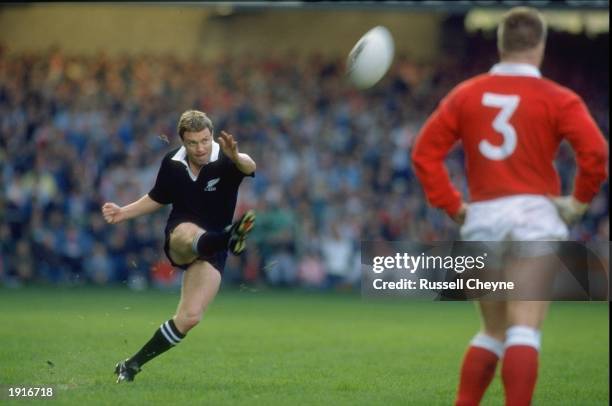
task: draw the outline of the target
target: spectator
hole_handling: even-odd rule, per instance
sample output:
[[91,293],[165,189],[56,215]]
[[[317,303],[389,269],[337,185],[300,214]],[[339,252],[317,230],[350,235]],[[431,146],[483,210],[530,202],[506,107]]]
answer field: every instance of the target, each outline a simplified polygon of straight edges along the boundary
[[[152,279],[150,270],[161,250],[162,236],[150,232],[163,226],[151,226],[167,217],[167,210],[155,214],[148,223],[111,229],[100,220],[99,205],[104,201],[126,202],[147,192],[142,189],[153,182],[158,159],[178,141],[172,130],[179,112],[189,107],[202,108],[215,118],[219,128],[234,131],[259,165],[255,179],[239,195],[238,212],[254,207],[258,212],[252,255],[238,263],[237,283],[260,281],[273,260],[290,274],[289,265],[294,266],[293,275],[279,280],[300,280],[295,269],[312,262],[311,254],[320,250],[322,263],[335,275],[356,275],[352,264],[360,239],[447,240],[455,238],[455,229],[442,214],[427,207],[407,161],[413,139],[426,117],[453,84],[485,68],[477,65],[496,46],[484,33],[476,33],[455,54],[444,52],[435,63],[416,63],[404,55],[398,55],[394,69],[370,92],[359,92],[348,87],[342,76],[343,58],[233,57],[224,63],[187,61],[165,55],[112,57],[108,55],[68,55],[58,48],[45,53],[0,53],[0,184],[0,253],[4,259],[6,274],[15,268],[13,255],[17,241],[29,241],[33,264],[33,278],[61,282],[84,271],[85,261],[95,251],[94,242],[104,244],[114,272],[108,281],[125,283],[132,275]],[[552,32],[544,74],[581,94],[607,137],[609,132],[607,66],[590,63],[593,55],[607,54],[607,34],[596,38]],[[582,240],[608,240],[609,204],[607,186],[595,200],[584,222],[572,230],[572,236]],[[340,240],[326,235],[328,242],[350,253],[335,261],[322,236],[337,219],[342,225]],[[572,153],[562,150],[557,163],[567,193],[574,168]],[[462,156],[456,152],[449,157],[449,168],[462,167]],[[453,179],[460,188],[466,184],[461,171],[454,171]]]
[[300,283],[300,285],[307,288],[320,289],[325,287],[326,277],[324,266],[319,253],[313,250],[309,250],[301,259],[298,265],[298,272],[297,277]]
[[100,243],[94,243],[92,254],[88,256],[84,262],[84,270],[87,278],[95,284],[100,285],[106,284],[113,280],[114,274],[113,263],[109,256],[105,246]]
[[353,262],[354,254],[352,241],[347,237],[342,235],[340,231],[340,225],[336,222],[332,222],[329,235],[323,236],[322,241],[323,262],[327,278],[327,287],[332,289],[350,285],[351,281],[351,276],[353,272]]

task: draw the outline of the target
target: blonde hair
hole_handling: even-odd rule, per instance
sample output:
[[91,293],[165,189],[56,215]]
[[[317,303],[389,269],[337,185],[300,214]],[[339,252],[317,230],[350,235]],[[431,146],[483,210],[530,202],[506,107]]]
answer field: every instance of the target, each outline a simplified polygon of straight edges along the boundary
[[188,110],[183,113],[180,118],[177,125],[177,132],[182,140],[185,132],[199,132],[205,129],[209,129],[212,135],[214,129],[213,124],[209,117],[203,112],[195,110]]
[[533,8],[527,7],[515,7],[508,11],[503,17],[498,27],[497,34],[497,44],[500,54],[515,53],[530,50],[536,47],[545,41],[547,33],[547,26],[543,17],[539,11]]

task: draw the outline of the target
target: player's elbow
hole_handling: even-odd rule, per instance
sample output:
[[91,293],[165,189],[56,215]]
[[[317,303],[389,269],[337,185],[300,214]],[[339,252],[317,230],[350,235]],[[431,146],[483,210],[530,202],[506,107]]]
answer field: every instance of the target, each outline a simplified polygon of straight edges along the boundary
[[607,142],[604,141],[599,147],[594,149],[589,153],[588,162],[587,166],[593,169],[590,171],[594,173],[600,178],[605,179],[608,174],[608,169],[609,151],[608,147]]
[[244,175],[249,176],[255,173],[256,167],[256,166],[253,162],[252,166],[251,164],[245,165],[239,168],[239,169]]
[[601,146],[598,149],[599,153],[598,153],[600,160],[606,164],[607,164],[609,157],[609,146],[608,142],[604,139]]
[[597,155],[597,160],[603,165],[606,170],[608,166],[609,156],[609,147],[607,143],[605,143],[603,148],[600,149]]
[[427,156],[427,155],[423,153],[416,147],[412,149],[411,156],[411,160],[412,166],[416,175],[420,178],[427,172],[427,168],[429,165],[430,161]]
[[599,170],[602,181],[605,180],[608,176],[608,171],[609,151],[607,147],[606,146],[605,150],[599,151],[596,158],[600,168],[600,170]]
[[160,209],[160,208],[164,207],[165,203],[159,202],[157,199],[162,200],[157,197],[155,198],[150,195],[151,194],[145,194],[142,199],[142,214],[150,213]]
[[604,150],[600,148],[598,149],[592,149],[588,151],[583,151],[577,156],[578,172],[578,176],[588,182],[599,187],[600,184],[605,181],[608,176],[608,156],[609,154],[607,148]]
[[240,155],[240,160],[237,164],[238,167],[240,171],[246,175],[252,175],[256,170],[256,163],[249,155],[242,153]]

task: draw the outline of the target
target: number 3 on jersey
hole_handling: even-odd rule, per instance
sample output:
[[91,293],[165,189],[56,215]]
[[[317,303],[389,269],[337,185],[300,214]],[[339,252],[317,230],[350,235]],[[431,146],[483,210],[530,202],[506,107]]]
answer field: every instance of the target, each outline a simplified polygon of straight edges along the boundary
[[517,142],[517,137],[515,129],[509,121],[518,106],[521,98],[517,95],[505,95],[487,92],[483,94],[482,103],[484,106],[497,108],[501,109],[493,121],[492,126],[494,130],[503,136],[503,143],[498,146],[492,144],[487,140],[482,140],[479,144],[479,151],[487,158],[493,160],[502,160],[508,157],[514,152]]

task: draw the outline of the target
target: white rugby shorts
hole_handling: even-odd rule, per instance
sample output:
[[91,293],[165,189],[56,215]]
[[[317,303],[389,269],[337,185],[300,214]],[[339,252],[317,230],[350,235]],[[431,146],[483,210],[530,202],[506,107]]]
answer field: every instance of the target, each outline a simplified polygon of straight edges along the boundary
[[568,227],[562,220],[550,199],[544,196],[536,195],[517,195],[470,203],[467,209],[465,221],[460,231],[462,239],[466,241],[539,241],[566,240],[569,235]]
[[463,241],[508,242],[512,245],[508,247],[493,244],[491,248],[495,247],[495,251],[510,249],[519,257],[528,257],[546,255],[556,251],[558,244],[550,241],[566,240],[569,235],[569,229],[558,213],[554,205],[547,197],[538,195],[516,195],[483,201],[475,202],[468,205],[465,221],[460,231],[461,237]]

